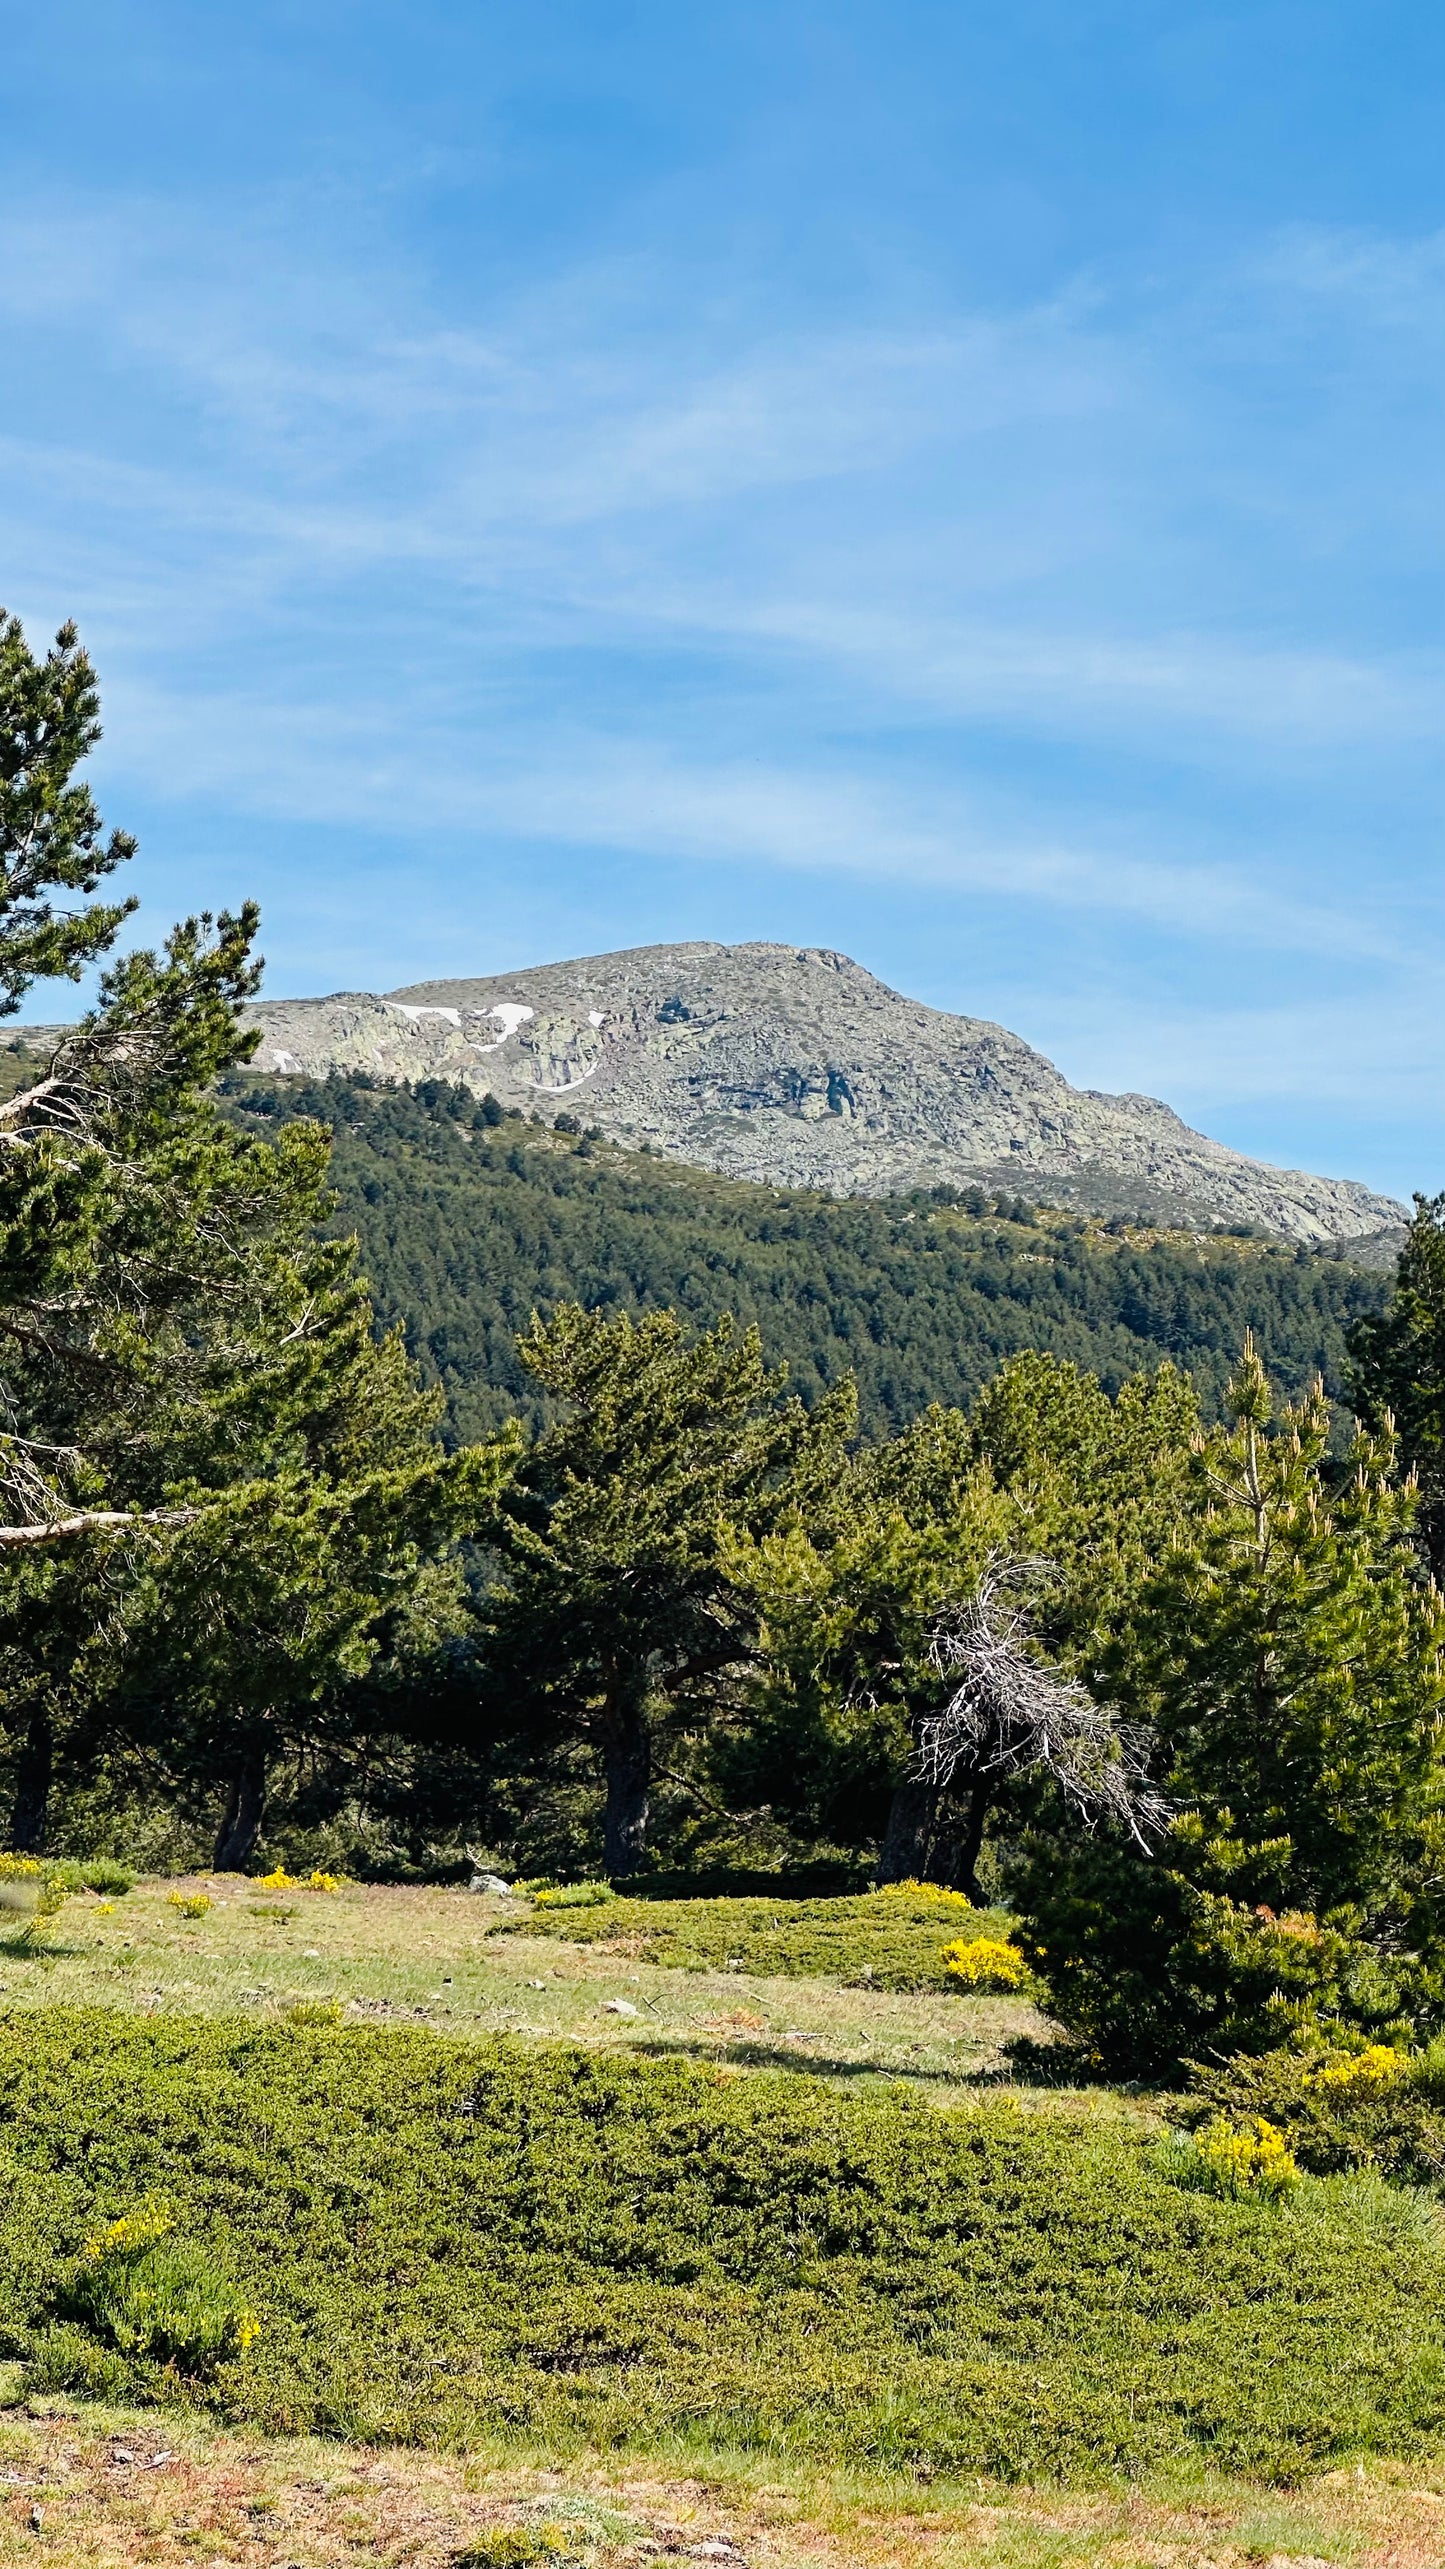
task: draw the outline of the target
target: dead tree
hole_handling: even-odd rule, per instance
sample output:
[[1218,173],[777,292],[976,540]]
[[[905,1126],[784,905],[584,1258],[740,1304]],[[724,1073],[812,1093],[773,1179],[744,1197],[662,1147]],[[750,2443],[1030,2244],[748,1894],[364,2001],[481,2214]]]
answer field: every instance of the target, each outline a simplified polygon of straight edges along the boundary
[[880,1870],[884,1880],[944,1874],[973,1897],[987,1815],[1006,1780],[1028,1771],[1048,1775],[1085,1826],[1115,1825],[1146,1847],[1167,1825],[1170,1805],[1149,1776],[1149,1735],[1094,1701],[1084,1684],[1037,1656],[1019,1590],[1054,1576],[1048,1564],[992,1562],[971,1594],[937,1609],[929,1628],[926,1663],[948,1691],[940,1706],[918,1718],[909,1772],[895,1794]]

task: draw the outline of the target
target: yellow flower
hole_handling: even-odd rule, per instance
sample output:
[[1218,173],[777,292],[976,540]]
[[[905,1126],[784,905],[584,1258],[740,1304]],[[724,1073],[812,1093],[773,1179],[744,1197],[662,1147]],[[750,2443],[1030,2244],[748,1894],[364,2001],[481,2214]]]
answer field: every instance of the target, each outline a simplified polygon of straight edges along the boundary
[[325,1871],[317,1869],[312,1872],[303,1887],[324,1894],[336,1894],[342,1886],[340,1877]]
[[985,1937],[972,1940],[959,1940],[942,1947],[942,1958],[951,1976],[970,1989],[1007,1989],[1019,1987],[1026,1974],[1027,1966],[1023,1955],[1007,1941]]
[[299,1887],[297,1881],[286,1872],[283,1866],[278,1865],[272,1872],[258,1880],[257,1887],[269,1891],[282,1891]]
[[1290,2190],[1298,2179],[1298,2167],[1282,2133],[1264,2117],[1253,2117],[1241,2128],[1234,2128],[1220,2116],[1195,2137],[1201,2160],[1219,2191],[1238,2196],[1253,2192],[1279,2197]]
[[262,2333],[260,2319],[251,2311],[243,2311],[237,2321],[236,2334],[239,2351],[244,2353]]
[[162,2204],[147,2204],[134,2212],[120,2216],[104,2230],[89,2237],[85,2244],[85,2256],[89,2262],[97,2262],[110,2255],[124,2255],[150,2246],[174,2227],[174,2217]]
[[1378,2095],[1396,2084],[1404,2074],[1405,2062],[1401,2055],[1389,2046],[1375,2044],[1357,2054],[1340,2057],[1328,2063],[1314,2075],[1312,2085],[1328,2092],[1339,2102]]
[[187,1894],[172,1890],[166,1904],[188,1919],[197,1919],[208,1913],[213,1905],[210,1895],[200,1892]]
[[962,1892],[913,1878],[909,1878],[898,1882],[874,1886],[872,1896],[880,1898],[925,1896],[936,1901],[941,1900],[972,1915],[974,1903]]

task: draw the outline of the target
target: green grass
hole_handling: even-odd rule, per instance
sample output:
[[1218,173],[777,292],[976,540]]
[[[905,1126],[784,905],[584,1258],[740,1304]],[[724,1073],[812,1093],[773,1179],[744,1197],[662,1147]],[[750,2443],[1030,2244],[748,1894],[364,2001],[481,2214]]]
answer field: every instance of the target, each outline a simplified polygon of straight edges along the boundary
[[[986,1996],[958,1990],[887,1991],[868,1981],[850,1988],[826,1978],[789,1979],[742,1970],[667,1967],[638,1959],[628,1938],[585,1944],[529,1932],[543,1912],[453,1888],[348,1885],[337,1895],[259,1895],[254,1884],[233,1876],[177,1884],[144,1881],[122,1902],[74,1897],[40,1939],[0,1935],[0,2006],[96,2005],[147,2012],[232,2013],[266,2022],[310,2005],[373,2025],[427,2025],[469,2042],[499,2035],[782,2069],[803,2083],[826,2078],[861,2088],[904,2081],[941,2100],[960,2100],[1010,2072],[1006,2044],[1047,2041],[1051,2028],[1027,1994]],[[205,1887],[214,1905],[197,1918],[172,1905]],[[558,1934],[571,1936],[578,1911],[558,1918]],[[648,1903],[648,1923],[659,1925],[659,1904]],[[499,1921],[522,1931],[495,1936]]]
[[98,2224],[155,2201],[263,2323],[258,2341],[190,2394],[259,2430],[454,2443],[506,2432],[555,2447],[717,2446],[891,2469],[1093,2479],[1179,2463],[1295,2477],[1369,2452],[1416,2453],[1445,2439],[1445,2254],[1434,2221],[1411,2197],[1360,2177],[1308,2183],[1282,2208],[1191,2193],[1169,2183],[1148,2129],[1081,2109],[1032,2116],[1006,2100],[943,2116],[912,2099],[553,2048],[458,2044],[427,2031],[298,2028],[58,2010],[0,2020],[0,2294],[11,2350],[54,2386],[110,2397],[182,2394],[180,2376],[64,2319],[84,2242]]
[[999,1913],[971,1909],[957,1897],[928,1887],[813,1900],[760,1897],[654,1900],[621,1897],[586,1906],[530,1907],[514,1921],[504,1920],[496,1934],[543,1935],[582,1945],[599,1945],[635,1960],[688,1971],[737,1969],[756,1976],[796,1979],[827,1978],[846,1986],[897,1992],[945,1992],[958,1989],[941,1959],[944,1945],[960,1938],[1007,1937],[1010,1921]]

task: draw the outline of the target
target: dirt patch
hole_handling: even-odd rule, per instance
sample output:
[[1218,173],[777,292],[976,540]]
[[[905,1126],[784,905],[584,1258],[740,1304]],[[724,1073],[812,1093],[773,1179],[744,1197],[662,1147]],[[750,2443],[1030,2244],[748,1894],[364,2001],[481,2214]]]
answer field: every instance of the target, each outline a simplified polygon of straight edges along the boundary
[[946,2492],[821,2479],[767,2480],[746,2459],[692,2473],[631,2456],[550,2468],[540,2463],[236,2437],[147,2413],[59,2409],[43,2414],[9,2410],[0,2421],[0,2563],[46,2563],[49,2569],[178,2569],[201,2560],[283,2569],[451,2569],[467,2553],[621,2569],[674,2561],[727,2569],[1081,2569],[1399,2569],[1438,2569],[1445,2558],[1445,2485],[1420,2485],[1422,2474],[1336,2472],[1300,2493],[1222,2485],[1181,2492],[1139,2490],[1088,2495],[1006,2490],[979,2483]]

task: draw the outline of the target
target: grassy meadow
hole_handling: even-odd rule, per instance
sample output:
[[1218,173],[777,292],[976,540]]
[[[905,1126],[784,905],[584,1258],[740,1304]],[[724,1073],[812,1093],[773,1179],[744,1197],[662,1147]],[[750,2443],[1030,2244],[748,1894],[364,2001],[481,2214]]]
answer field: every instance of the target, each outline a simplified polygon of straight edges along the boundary
[[[534,1908],[453,1888],[272,1888],[231,1875],[73,1898],[39,1933],[0,1943],[0,2560],[351,2562],[625,2564],[667,2555],[750,2563],[1116,2564],[1122,2569],[1436,2562],[1445,2555],[1445,2238],[1432,2203],[1366,2176],[1305,2182],[1282,2203],[1182,2186],[1166,2144],[1167,2100],[1014,2082],[1008,2045],[1052,2033],[1032,1999],[950,1988],[933,1966],[960,1917],[934,1894],[889,1901],[620,1901]],[[202,2334],[157,2328],[168,2293]]]
[[187,2414],[48,2401],[0,2419],[0,2563],[66,2569],[188,2569],[196,2560],[314,2569],[452,2569],[460,2561],[553,2569],[641,2569],[648,2561],[710,2562],[734,2569],[1318,2569],[1438,2569],[1445,2537],[1445,2477],[1412,2469],[1337,2470],[1300,2489],[1264,2489],[1218,2477],[1148,2481],[1110,2490],[1032,2491],[968,2481],[917,2483],[851,2471],[818,2472],[771,2457],[716,2453],[703,2465],[666,2454],[595,2455],[561,2466],[544,2452],[481,2444],[464,2457],[431,2450],[236,2433]]
[[[853,1927],[854,1955],[835,1915],[788,1929],[786,1909],[867,1914],[867,1900],[789,1904],[772,1901],[617,1902],[551,1911],[457,1889],[344,1885],[337,1893],[273,1892],[233,1875],[140,1884],[122,1900],[74,1896],[39,1940],[0,1936],[0,2005],[8,2009],[87,2004],[153,2013],[238,2013],[263,2022],[298,2006],[338,2007],[347,2023],[430,2027],[467,2040],[500,2034],[702,2061],[721,2059],[868,2086],[900,2080],[943,2096],[1009,2074],[1003,2047],[1021,2036],[1043,2041],[1050,2028],[1026,1995],[978,1995],[951,1988],[937,1958],[958,1922],[946,1905],[920,1929],[908,1914]],[[898,1990],[861,1977],[864,1970],[934,1981],[931,1988]],[[716,1909],[706,1962],[696,1913]],[[212,1905],[188,1917],[182,1903]]]

